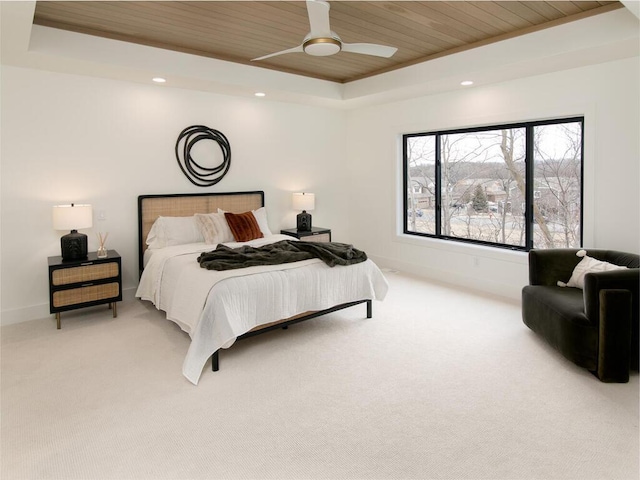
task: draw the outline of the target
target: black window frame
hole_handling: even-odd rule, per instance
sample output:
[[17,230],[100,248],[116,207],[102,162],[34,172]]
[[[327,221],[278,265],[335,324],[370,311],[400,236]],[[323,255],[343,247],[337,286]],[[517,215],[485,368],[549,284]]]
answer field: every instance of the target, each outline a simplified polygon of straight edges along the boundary
[[[584,116],[571,116],[551,119],[470,127],[454,129],[402,134],[403,176],[403,210],[403,233],[408,235],[446,240],[456,242],[488,246],[502,249],[529,252],[534,246],[533,210],[534,198],[534,128],[540,126],[567,123],[580,123],[580,205],[579,242],[581,248],[584,240],[584,141],[585,121]],[[525,180],[526,184],[525,197],[525,246],[505,244],[480,240],[442,235],[441,174],[441,139],[443,135],[474,133],[505,129],[515,129],[525,128]],[[409,162],[407,144],[407,139],[422,136],[435,136],[435,234],[413,231],[409,230],[408,173]]]

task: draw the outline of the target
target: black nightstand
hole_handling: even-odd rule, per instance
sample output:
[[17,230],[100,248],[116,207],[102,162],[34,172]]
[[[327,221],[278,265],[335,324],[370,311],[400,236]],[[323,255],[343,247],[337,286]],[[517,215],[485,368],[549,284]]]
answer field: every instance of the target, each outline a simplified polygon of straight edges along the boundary
[[292,229],[285,229],[281,230],[280,234],[288,235],[297,238],[302,241],[321,242],[331,242],[331,230],[326,228],[318,227],[312,227],[311,231],[300,231],[294,228]]
[[97,252],[90,252],[85,260],[63,261],[61,256],[48,257],[49,273],[49,283],[50,313],[56,313],[57,329],[61,328],[60,312],[102,304],[108,303],[113,312],[113,318],[117,317],[116,302],[122,300],[121,256],[114,250],[108,250],[108,256],[104,258],[97,258]]

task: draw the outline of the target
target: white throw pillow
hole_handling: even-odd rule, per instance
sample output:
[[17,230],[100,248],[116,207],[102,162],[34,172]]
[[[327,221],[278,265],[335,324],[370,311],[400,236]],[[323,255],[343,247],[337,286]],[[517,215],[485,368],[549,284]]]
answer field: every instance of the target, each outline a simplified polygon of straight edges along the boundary
[[203,242],[204,238],[194,216],[186,217],[164,217],[160,216],[154,223],[151,228],[146,240],[148,247],[154,249],[177,245]]
[[262,207],[256,210],[251,210],[257,222],[260,229],[264,236],[271,236],[272,234],[269,228],[268,223],[266,208]]
[[234,237],[223,213],[210,213],[208,214],[196,214],[195,216],[205,243],[210,244],[215,244],[234,241]]
[[576,266],[569,280],[566,284],[560,281],[557,282],[558,286],[565,287],[574,287],[584,289],[584,279],[586,274],[590,273],[626,269],[627,267],[615,265],[611,263],[598,260],[587,256],[585,250],[579,250],[576,255],[584,258]]
[[[264,237],[273,235],[269,228],[268,223],[266,208],[261,206],[259,209],[253,210],[251,211],[253,214]],[[218,209],[218,213],[223,214],[226,212],[222,209]]]

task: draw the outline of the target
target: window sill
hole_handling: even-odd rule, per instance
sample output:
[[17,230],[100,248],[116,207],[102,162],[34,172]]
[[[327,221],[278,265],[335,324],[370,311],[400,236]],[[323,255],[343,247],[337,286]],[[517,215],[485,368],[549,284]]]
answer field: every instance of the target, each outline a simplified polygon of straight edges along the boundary
[[528,263],[528,253],[524,251],[511,250],[507,248],[501,248],[453,241],[435,238],[416,236],[402,233],[398,233],[393,240],[393,242],[439,250],[444,252],[510,262],[525,265]]

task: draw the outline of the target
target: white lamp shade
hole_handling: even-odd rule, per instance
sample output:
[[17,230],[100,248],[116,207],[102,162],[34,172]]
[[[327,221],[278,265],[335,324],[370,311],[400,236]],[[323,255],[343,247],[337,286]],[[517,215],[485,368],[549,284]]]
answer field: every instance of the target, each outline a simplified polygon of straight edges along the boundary
[[309,211],[314,210],[315,206],[315,195],[312,193],[293,193],[293,206],[294,210],[303,211]]
[[92,227],[92,220],[93,218],[91,205],[72,205],[57,205],[53,207],[52,212],[53,228],[56,230],[74,230]]

